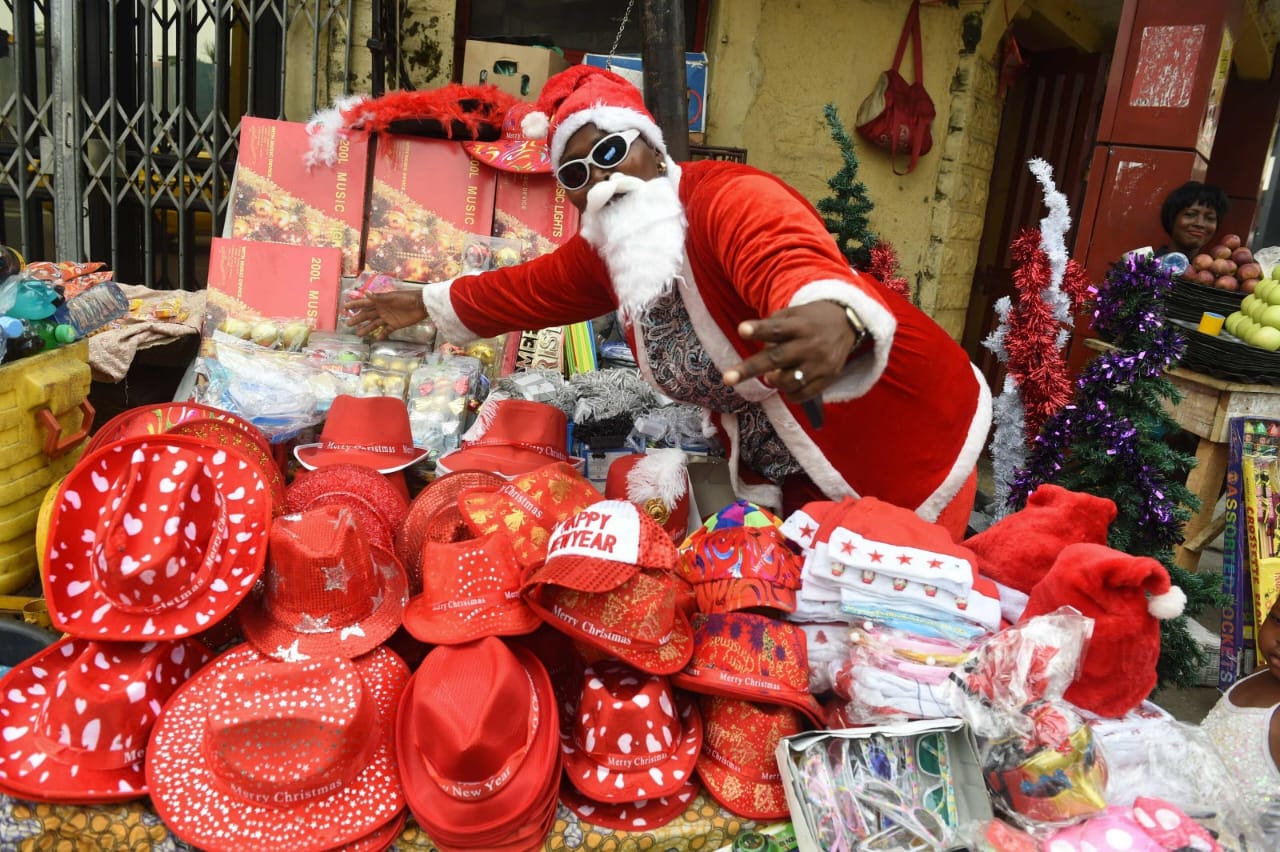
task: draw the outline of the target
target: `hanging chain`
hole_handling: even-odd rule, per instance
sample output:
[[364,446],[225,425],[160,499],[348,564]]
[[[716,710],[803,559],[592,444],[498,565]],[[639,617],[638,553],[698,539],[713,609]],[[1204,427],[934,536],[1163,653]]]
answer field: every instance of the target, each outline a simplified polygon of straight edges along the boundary
[[606,61],[606,69],[611,71],[612,59],[617,51],[624,32],[629,21],[629,18],[634,6],[635,0],[629,0],[626,9],[622,18],[608,57]]

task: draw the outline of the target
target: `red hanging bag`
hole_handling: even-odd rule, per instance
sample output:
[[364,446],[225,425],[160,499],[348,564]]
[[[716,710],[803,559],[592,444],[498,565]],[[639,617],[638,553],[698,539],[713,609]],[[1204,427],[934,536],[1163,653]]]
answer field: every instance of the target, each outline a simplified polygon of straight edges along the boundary
[[[936,113],[935,107],[923,84],[922,42],[919,15],[919,0],[913,0],[900,39],[892,67],[880,75],[874,88],[860,106],[856,119],[855,129],[858,134],[873,144],[890,152],[895,174],[906,175],[916,167],[919,157],[928,153],[932,146],[931,125]],[[899,71],[910,36],[914,62],[914,83],[907,83]],[[909,155],[910,159],[905,171],[899,171],[897,157],[900,152]]]

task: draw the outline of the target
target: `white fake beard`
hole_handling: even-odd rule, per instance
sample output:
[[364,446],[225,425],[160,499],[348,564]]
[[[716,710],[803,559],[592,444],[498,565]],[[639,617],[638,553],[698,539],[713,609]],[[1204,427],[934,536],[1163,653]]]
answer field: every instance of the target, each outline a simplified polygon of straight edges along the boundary
[[658,298],[670,292],[674,279],[683,269],[686,220],[675,182],[664,175],[647,181],[617,172],[589,190],[580,230],[581,234],[598,252],[608,268],[623,321],[630,323]]

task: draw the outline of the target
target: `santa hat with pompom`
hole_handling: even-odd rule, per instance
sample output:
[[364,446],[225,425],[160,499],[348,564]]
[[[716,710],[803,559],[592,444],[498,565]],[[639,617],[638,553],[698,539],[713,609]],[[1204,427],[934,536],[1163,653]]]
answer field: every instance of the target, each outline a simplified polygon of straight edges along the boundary
[[612,133],[637,128],[645,140],[665,158],[669,160],[662,132],[645,106],[643,96],[637,87],[617,74],[596,66],[576,65],[551,77],[543,87],[536,108],[523,118],[522,126],[525,136],[531,139],[550,139],[552,168],[559,167],[568,140],[586,124],[592,124],[603,131]]
[[618,457],[610,465],[606,479],[605,498],[631,501],[656,520],[677,544],[683,541],[688,531],[690,516],[690,482],[687,470],[687,458],[683,450],[671,448],[667,449],[652,449],[647,452]]
[[1032,590],[1022,621],[1069,606],[1095,621],[1079,676],[1065,693],[1066,700],[1101,716],[1119,718],[1139,705],[1157,685],[1156,665],[1160,652],[1160,621],[1179,617],[1186,603],[1185,592],[1172,584],[1166,568],[1153,558],[1130,555],[1099,544],[1081,543],[1065,547],[1044,577]]

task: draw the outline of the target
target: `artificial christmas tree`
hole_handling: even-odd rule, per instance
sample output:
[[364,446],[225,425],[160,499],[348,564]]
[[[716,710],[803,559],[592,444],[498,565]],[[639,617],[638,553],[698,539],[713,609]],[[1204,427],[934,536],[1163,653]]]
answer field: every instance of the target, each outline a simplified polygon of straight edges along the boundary
[[1016,472],[1009,503],[1019,509],[1037,486],[1046,482],[1112,499],[1119,511],[1109,530],[1109,545],[1128,554],[1153,557],[1167,569],[1173,582],[1187,594],[1185,615],[1161,623],[1162,645],[1157,671],[1160,685],[1194,686],[1206,658],[1187,630],[1185,619],[1221,602],[1214,577],[1190,573],[1174,565],[1173,552],[1182,539],[1182,528],[1199,503],[1182,482],[1195,459],[1168,446],[1161,438],[1178,428],[1162,406],[1164,401],[1176,403],[1181,397],[1165,374],[1179,362],[1186,345],[1179,330],[1167,320],[1163,301],[1173,287],[1171,274],[1149,257],[1123,260],[1108,273],[1096,296],[1094,328],[1117,347],[1098,356],[1085,367],[1077,383],[1075,400],[1050,417],[1033,443],[1027,466]]
[[870,226],[869,217],[874,207],[864,183],[857,178],[859,166],[853,142],[840,119],[835,104],[827,103],[824,108],[824,115],[832,138],[840,149],[843,166],[827,183],[835,195],[818,200],[816,205],[828,230],[835,238],[838,246],[853,268],[871,273],[893,290],[909,298],[911,293],[906,279],[898,275],[898,258],[891,244],[880,240]]

